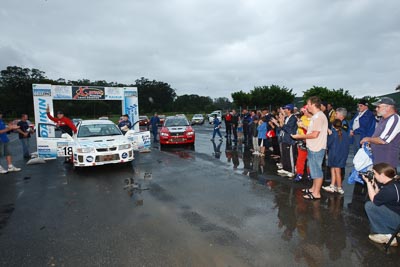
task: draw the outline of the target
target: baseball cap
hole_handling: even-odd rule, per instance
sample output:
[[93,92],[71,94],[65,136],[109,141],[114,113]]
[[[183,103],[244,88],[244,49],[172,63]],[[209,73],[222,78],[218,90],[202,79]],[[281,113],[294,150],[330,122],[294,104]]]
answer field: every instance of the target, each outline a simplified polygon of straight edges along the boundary
[[365,99],[360,99],[358,102],[358,104],[361,104],[367,106],[368,104],[367,100]]
[[287,105],[283,106],[283,109],[288,109],[293,111],[294,107],[294,105],[292,104],[285,104]]
[[382,104],[391,105],[395,106],[396,104],[396,103],[392,98],[388,97],[381,97],[377,102],[371,103],[375,106]]
[[57,115],[60,114],[65,114],[61,111],[57,111]]

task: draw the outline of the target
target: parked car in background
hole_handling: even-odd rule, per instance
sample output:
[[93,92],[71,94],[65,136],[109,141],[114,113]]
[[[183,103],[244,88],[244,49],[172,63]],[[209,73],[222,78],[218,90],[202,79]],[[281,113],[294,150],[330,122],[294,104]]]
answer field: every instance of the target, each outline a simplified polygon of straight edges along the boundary
[[192,118],[191,123],[193,125],[198,124],[196,125],[200,125],[204,124],[204,116],[201,114],[194,114]]
[[189,145],[194,149],[195,137],[195,131],[190,125],[186,117],[180,116],[170,116],[166,118],[162,128],[160,130],[160,144],[162,147],[168,145]]
[[216,110],[209,114],[209,119],[208,117],[209,123],[209,124],[213,124],[214,119],[214,115],[217,115],[217,117],[219,120],[220,122],[222,119],[222,111],[220,110]]
[[166,116],[164,115],[158,115],[158,116],[160,120],[160,124],[157,126],[162,126],[165,120]]
[[139,118],[139,126],[146,127],[147,130],[149,130],[149,125],[150,127],[149,123],[150,121],[148,117],[144,115],[140,115]]

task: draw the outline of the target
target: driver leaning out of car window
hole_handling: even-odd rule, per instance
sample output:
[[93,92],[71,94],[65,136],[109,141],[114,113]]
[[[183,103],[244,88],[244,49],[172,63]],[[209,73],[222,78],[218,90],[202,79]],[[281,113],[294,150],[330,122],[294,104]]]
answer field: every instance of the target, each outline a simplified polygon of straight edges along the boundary
[[71,136],[73,136],[73,133],[77,134],[77,129],[73,122],[68,118],[63,115],[65,114],[61,111],[59,111],[57,112],[57,116],[56,118],[50,115],[50,109],[48,105],[46,109],[46,110],[48,118],[57,124],[57,125],[63,132],[67,133]]
[[126,115],[122,115],[121,119],[122,119],[118,124],[118,126],[121,130],[124,135],[126,134],[128,130],[132,128],[132,125],[129,119],[129,118],[128,114],[124,114]]

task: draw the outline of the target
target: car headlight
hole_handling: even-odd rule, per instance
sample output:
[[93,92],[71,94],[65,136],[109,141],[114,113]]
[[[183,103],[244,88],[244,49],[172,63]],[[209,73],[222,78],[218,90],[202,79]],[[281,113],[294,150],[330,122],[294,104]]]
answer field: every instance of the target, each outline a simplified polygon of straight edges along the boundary
[[193,135],[195,134],[193,133],[195,132],[191,131],[186,133],[188,136]]
[[119,145],[118,149],[121,150],[130,149],[131,148],[131,144],[122,144],[124,145]]
[[81,148],[77,148],[77,152],[80,153],[90,153],[95,152],[95,149],[92,147],[85,147]]
[[168,133],[162,132],[159,134],[162,136],[168,136]]

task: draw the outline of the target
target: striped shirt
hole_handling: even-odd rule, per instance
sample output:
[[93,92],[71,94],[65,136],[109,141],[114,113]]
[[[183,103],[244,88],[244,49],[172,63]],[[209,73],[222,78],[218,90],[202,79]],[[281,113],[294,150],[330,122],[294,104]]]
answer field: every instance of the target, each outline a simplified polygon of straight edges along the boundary
[[374,159],[374,164],[380,163],[384,162],[389,164],[396,169],[399,163],[399,156],[400,134],[400,117],[398,114],[394,114],[386,118],[382,118],[376,127],[373,137],[378,137],[386,143],[384,144],[371,144],[372,151]]

